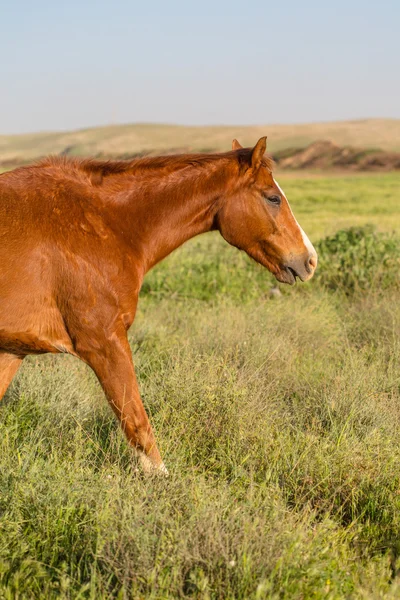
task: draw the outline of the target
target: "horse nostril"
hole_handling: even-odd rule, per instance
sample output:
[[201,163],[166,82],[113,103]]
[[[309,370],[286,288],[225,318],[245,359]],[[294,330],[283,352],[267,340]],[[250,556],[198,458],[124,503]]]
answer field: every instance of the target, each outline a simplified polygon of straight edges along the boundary
[[309,266],[313,269],[315,269],[317,265],[317,257],[314,255],[310,255],[308,261]]

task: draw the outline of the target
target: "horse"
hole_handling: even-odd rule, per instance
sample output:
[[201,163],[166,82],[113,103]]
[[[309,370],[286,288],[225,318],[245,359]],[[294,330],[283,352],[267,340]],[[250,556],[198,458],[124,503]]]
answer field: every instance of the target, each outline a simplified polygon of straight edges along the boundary
[[168,473],[157,446],[154,433],[141,400],[127,333],[134,320],[140,290],[145,274],[155,265],[187,240],[204,232],[217,230],[228,243],[243,251],[274,274],[278,281],[293,284],[296,280],[307,281],[312,277],[317,265],[316,251],[295,218],[284,193],[273,176],[273,161],[266,153],[266,137],[261,137],[253,148],[244,148],[235,139],[229,152],[170,155],[123,161],[51,157],[0,175],[0,400],[25,357],[30,354],[65,353],[75,356],[90,366],[96,375],[129,443],[146,473]]

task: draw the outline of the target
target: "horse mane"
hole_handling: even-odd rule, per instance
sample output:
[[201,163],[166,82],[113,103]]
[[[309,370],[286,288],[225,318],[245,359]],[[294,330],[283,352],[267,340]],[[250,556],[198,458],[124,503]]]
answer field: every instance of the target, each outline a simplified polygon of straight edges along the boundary
[[[160,171],[166,174],[190,167],[198,169],[220,162],[225,162],[236,157],[240,166],[248,164],[251,154],[251,148],[244,148],[239,150],[222,153],[208,153],[182,154],[144,157],[131,160],[102,160],[91,158],[81,158],[61,156],[50,156],[36,162],[34,166],[41,168],[55,168],[69,174],[82,174],[89,179],[93,185],[100,185],[104,178],[117,175],[135,175],[155,171]],[[262,165],[272,172],[274,165],[273,159],[265,154]]]

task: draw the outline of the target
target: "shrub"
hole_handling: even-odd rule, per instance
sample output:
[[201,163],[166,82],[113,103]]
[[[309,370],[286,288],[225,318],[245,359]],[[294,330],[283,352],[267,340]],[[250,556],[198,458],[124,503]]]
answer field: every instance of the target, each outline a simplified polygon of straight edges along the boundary
[[372,224],[361,227],[354,227],[340,230],[335,234],[320,241],[317,245],[317,250],[319,257],[319,264],[316,274],[316,281],[329,289],[343,289],[347,295],[360,290],[375,290],[399,287],[400,249],[400,239],[393,234],[378,233]]

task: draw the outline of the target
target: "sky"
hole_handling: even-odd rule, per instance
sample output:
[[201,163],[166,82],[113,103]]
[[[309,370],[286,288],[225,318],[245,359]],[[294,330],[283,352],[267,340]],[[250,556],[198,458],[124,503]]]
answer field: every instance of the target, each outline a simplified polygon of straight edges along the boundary
[[400,2],[396,0],[360,0],[248,1],[109,0],[68,0],[63,2],[38,0],[0,0],[0,134],[66,130],[121,123],[148,122],[187,124],[263,124],[312,122],[375,117],[400,118]]

